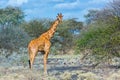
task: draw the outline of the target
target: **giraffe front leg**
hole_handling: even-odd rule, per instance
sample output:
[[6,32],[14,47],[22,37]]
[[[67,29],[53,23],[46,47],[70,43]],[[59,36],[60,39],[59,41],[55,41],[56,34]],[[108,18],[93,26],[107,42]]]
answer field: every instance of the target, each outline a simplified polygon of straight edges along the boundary
[[50,49],[51,44],[50,41],[46,41],[46,43],[44,49],[45,53],[44,56],[44,74],[47,74],[47,60]]
[[48,53],[50,52],[45,52],[44,57],[44,73],[46,76],[47,72],[47,63]]

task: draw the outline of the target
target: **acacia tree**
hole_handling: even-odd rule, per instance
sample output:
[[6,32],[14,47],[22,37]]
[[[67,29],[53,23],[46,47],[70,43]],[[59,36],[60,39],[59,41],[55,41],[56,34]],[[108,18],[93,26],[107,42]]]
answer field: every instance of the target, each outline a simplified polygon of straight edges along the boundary
[[77,34],[78,33],[79,33],[81,28],[83,27],[83,23],[76,20],[76,18],[71,18],[73,19],[64,20],[61,25],[58,26],[57,33],[59,33],[55,35],[59,37],[55,38],[53,38],[53,41],[55,41],[59,43],[60,45],[61,43],[61,51],[63,51],[63,53],[67,53],[68,51],[68,50],[72,49],[75,45],[75,43],[74,42],[77,37],[76,38]]
[[97,12],[100,12],[97,10],[88,10],[88,13],[85,15],[84,16],[86,19],[86,23],[89,24],[94,22],[97,18],[96,19],[97,15],[96,17]]
[[40,36],[43,32],[47,31],[51,25],[52,21],[53,20],[47,19],[33,19],[35,20],[31,20],[28,22],[24,22],[22,25],[22,27],[30,36],[35,38]]
[[27,44],[30,38],[28,34],[20,27],[21,23],[24,22],[24,14],[22,10],[20,8],[16,7],[5,7],[7,8],[0,9],[0,48],[5,48],[10,50],[15,49],[20,49],[18,48],[27,46]]
[[2,28],[3,29],[8,26],[13,25],[17,25],[21,24],[24,20],[24,16],[25,16],[23,12],[21,12],[23,11],[19,9],[21,8],[15,7],[9,7],[11,6],[7,7],[2,9],[0,9],[0,25]]
[[[86,29],[82,30],[82,33],[79,35],[82,36],[78,39],[77,44],[78,49],[81,50],[89,49],[93,51],[93,54],[97,60],[101,60],[102,57],[103,60],[107,59],[107,60],[114,57],[115,56],[120,57],[120,46],[119,48],[120,44],[120,22],[118,13],[120,12],[119,9],[120,9],[118,5],[116,4],[116,5],[114,4],[120,2],[118,0],[114,0],[113,2],[109,4],[109,7],[105,8],[101,10],[100,10],[93,15],[89,16],[87,16],[87,19],[90,19],[92,23],[88,24]],[[116,9],[116,10],[113,10],[113,6]],[[86,15],[88,15],[94,12],[91,12]],[[116,11],[117,9],[119,11]]]
[[88,10],[88,14],[85,15],[86,21],[86,23],[90,24],[96,22],[96,21],[110,23],[116,21],[114,20],[119,20],[118,23],[120,20],[120,3],[119,5],[120,1],[120,0],[114,0],[110,2],[108,3],[110,4],[106,5],[108,6],[100,10]]
[[108,7],[109,8],[110,8],[114,16],[116,16],[120,17],[120,3],[119,5],[120,1],[120,0],[115,0],[111,1]]

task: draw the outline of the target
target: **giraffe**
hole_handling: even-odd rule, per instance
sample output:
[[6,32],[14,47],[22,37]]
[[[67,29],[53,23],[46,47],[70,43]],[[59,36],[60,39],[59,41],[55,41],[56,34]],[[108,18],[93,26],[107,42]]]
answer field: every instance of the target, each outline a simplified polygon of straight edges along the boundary
[[44,66],[44,73],[47,74],[47,61],[48,55],[50,51],[51,43],[50,41],[54,34],[57,28],[58,24],[62,22],[62,17],[63,17],[61,13],[59,15],[58,13],[57,19],[56,19],[48,30],[49,31],[47,31],[39,36],[38,38],[31,40],[29,44],[28,45],[29,60],[29,66],[31,70],[32,68],[32,66],[34,62],[35,57],[39,51],[42,52],[44,52],[44,58],[43,56]]

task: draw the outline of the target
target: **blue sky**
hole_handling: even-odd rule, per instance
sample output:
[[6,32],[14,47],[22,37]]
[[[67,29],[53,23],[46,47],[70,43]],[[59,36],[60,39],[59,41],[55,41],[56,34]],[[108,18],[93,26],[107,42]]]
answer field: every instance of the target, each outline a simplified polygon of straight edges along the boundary
[[87,14],[88,10],[91,9],[100,9],[106,6],[107,3],[111,1],[112,0],[0,0],[0,8],[3,8],[10,5],[13,6],[17,6],[21,8],[24,12],[26,16],[25,19],[27,20],[39,18],[39,19],[42,18],[52,18],[52,19],[56,18],[57,13],[61,13],[60,12],[64,15],[64,19],[73,18],[78,18],[79,21],[84,21],[85,19],[84,20],[84,15]]

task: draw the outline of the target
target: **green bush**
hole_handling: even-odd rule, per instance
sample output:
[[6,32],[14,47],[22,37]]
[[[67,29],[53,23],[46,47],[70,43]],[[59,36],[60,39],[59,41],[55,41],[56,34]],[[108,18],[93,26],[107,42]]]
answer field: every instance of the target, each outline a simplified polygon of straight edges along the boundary
[[28,33],[24,32],[24,30],[22,28],[13,26],[10,26],[4,29],[0,32],[0,48],[11,49],[9,50],[15,49],[19,49],[21,47],[26,47],[30,39],[30,37],[26,34]]
[[47,30],[47,28],[43,26],[43,24],[41,20],[39,20],[35,19],[37,20],[32,20],[27,23],[23,23],[23,25],[22,26],[26,33],[27,32],[31,37],[35,37],[35,38],[40,36],[41,34]]
[[120,46],[120,34],[119,25],[113,24],[99,23],[99,25],[96,21],[96,23],[90,24],[88,28],[81,32],[81,36],[77,41],[76,43],[79,50],[91,49],[93,51],[93,55],[99,55],[95,58],[97,59],[101,59],[101,57],[104,58],[102,57],[109,59],[107,58],[111,58],[113,56],[120,56],[119,53],[120,55],[119,51],[120,49],[119,44]]

